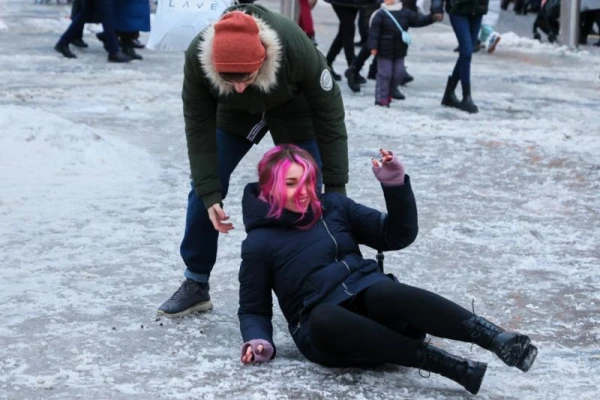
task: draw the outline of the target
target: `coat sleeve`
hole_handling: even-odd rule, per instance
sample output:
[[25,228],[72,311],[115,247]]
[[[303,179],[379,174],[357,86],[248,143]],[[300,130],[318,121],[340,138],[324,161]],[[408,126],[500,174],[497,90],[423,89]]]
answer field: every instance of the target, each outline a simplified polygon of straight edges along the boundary
[[379,43],[381,35],[383,21],[382,17],[383,13],[378,11],[377,9],[371,19],[368,34],[367,45],[369,49],[373,50],[379,48]]
[[411,14],[410,23],[410,27],[422,27],[430,25],[434,23],[435,22],[433,19],[431,14],[427,15],[412,11]]
[[198,46],[202,33],[196,39],[192,41],[185,55],[184,76],[182,94],[184,119],[189,161],[195,192],[204,202],[207,208],[214,204],[221,202],[222,198],[220,179],[218,173],[218,161],[216,137],[216,122],[217,100],[209,90],[209,84],[203,73],[198,57]]
[[290,65],[296,70],[295,78],[309,105],[311,115],[322,164],[323,181],[327,191],[328,187],[344,187],[348,181],[348,139],[345,122],[345,111],[340,88],[333,79],[324,57],[297,26],[293,27],[295,33],[287,40],[294,43],[288,55],[291,61]]
[[408,246],[416,239],[418,232],[418,220],[416,203],[408,175],[406,175],[404,186],[382,186],[388,214],[382,213],[378,211],[357,203],[347,198],[347,214],[351,224],[352,231],[359,243],[381,251],[399,250]]
[[260,244],[247,238],[242,244],[242,261],[239,276],[240,287],[239,292],[239,304],[238,315],[243,343],[255,339],[262,339],[268,341],[273,346],[274,352],[272,358],[275,358],[276,348],[272,338],[273,329],[272,324],[273,307],[272,298],[272,279],[266,255],[268,250],[264,244]]

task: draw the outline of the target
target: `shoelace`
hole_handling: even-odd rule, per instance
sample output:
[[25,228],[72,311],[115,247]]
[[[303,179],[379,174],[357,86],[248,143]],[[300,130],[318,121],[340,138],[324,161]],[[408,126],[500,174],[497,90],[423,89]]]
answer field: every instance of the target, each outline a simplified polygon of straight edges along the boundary
[[[420,366],[419,367],[419,375],[424,378],[428,378],[431,376],[431,372],[429,370],[429,365],[427,353],[426,354],[425,348],[430,345],[431,340],[429,337],[424,345],[423,355],[423,359]],[[427,376],[422,373],[423,367],[427,373]]]
[[189,290],[190,281],[188,280],[187,279],[173,295],[172,298],[174,300],[178,300],[186,295]]

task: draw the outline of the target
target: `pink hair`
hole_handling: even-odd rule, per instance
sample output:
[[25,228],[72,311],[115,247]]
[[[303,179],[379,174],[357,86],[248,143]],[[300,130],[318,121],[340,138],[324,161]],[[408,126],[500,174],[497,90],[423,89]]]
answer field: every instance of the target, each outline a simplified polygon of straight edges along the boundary
[[[286,144],[277,146],[266,152],[262,159],[258,164],[258,170],[260,193],[260,198],[268,202],[271,206],[267,217],[281,218],[287,199],[286,189],[286,175],[291,165],[295,163],[303,167],[304,171],[298,185],[299,188],[305,185],[307,186],[307,195],[310,201],[309,204],[314,216],[313,220],[304,226],[299,226],[300,229],[308,229],[314,225],[321,217],[322,213],[321,205],[316,192],[317,165],[310,153],[292,144]],[[299,210],[303,207],[299,203],[300,197],[300,190],[297,190],[294,196],[294,201]],[[300,218],[304,218],[305,210]]]

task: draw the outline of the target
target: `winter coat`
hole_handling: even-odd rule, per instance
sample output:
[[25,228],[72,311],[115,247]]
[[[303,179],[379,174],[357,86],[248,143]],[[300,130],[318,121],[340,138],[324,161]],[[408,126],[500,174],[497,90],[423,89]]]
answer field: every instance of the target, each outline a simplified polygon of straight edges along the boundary
[[115,31],[132,32],[142,31],[146,32],[150,31],[150,4],[148,0],[120,0],[116,1],[113,1],[113,5],[115,24]]
[[[115,30],[124,32],[143,31],[150,31],[150,6],[148,0],[112,0],[113,10],[113,15],[115,22]],[[73,19],[81,9],[83,3],[88,1],[93,3],[98,0],[73,0],[71,15]],[[94,10],[91,16],[86,22],[91,23],[101,23],[102,18],[97,8],[94,5]]]
[[[73,0],[71,12],[71,19],[75,19],[74,18],[81,10],[84,2],[88,1],[92,1],[93,2],[95,0]],[[91,16],[88,20],[85,21],[88,23],[101,23],[102,18],[99,12],[95,6],[94,10]]]
[[[445,6],[447,14],[468,16],[471,15],[482,15],[488,13],[488,8],[489,0],[445,0]],[[431,5],[431,13],[440,13],[442,12],[444,0],[432,0]]]
[[[272,337],[272,289],[275,293],[281,309],[288,323],[288,328],[301,352],[306,355],[305,346],[307,331],[303,326],[311,310],[319,304],[340,304],[375,283],[392,278],[381,271],[375,260],[363,258],[358,244],[363,244],[382,251],[403,249],[414,241],[418,232],[417,209],[409,179],[406,175],[404,185],[391,187],[382,186],[389,215],[359,204],[338,193],[326,193],[321,196],[323,214],[321,219],[307,231],[296,228],[301,214],[285,210],[279,219],[266,218],[270,205],[258,198],[259,189],[257,182],[246,186],[242,203],[244,224],[248,236],[242,244],[242,262],[239,274],[240,292],[238,313],[243,340],[262,339],[269,341],[275,347]],[[312,212],[308,211],[300,224],[311,220]]]
[[395,23],[383,9],[387,9],[394,18],[402,27],[406,32],[411,27],[422,27],[435,23],[431,15],[423,15],[403,6],[401,2],[389,6],[383,3],[380,9],[373,14],[369,30],[369,35],[367,43],[369,49],[377,49],[377,56],[381,57],[394,59],[406,57],[407,53],[408,47],[402,40],[401,33]]
[[301,142],[316,139],[322,161],[322,176],[327,191],[333,186],[344,186],[348,181],[347,133],[344,120],[345,114],[340,88],[333,80],[324,57],[295,22],[260,5],[248,4],[230,7],[225,12],[240,10],[253,15],[259,26],[259,33],[267,51],[266,59],[255,82],[241,94],[234,91],[231,85],[221,79],[212,64],[212,46],[214,35],[214,26],[210,25],[192,41],[185,55],[184,80],[182,93],[184,116],[190,166],[196,194],[202,198],[207,207],[222,201],[217,157],[216,128],[258,142],[269,129],[275,144]]

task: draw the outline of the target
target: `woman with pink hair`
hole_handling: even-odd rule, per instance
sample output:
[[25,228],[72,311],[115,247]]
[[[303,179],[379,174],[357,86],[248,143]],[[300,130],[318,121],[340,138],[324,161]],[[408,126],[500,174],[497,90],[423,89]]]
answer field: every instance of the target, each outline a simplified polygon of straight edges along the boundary
[[391,274],[385,275],[375,260],[363,258],[359,245],[365,245],[381,251],[399,250],[408,246],[416,239],[418,228],[416,202],[403,165],[391,151],[380,150],[381,160],[372,160],[373,171],[382,188],[388,213],[383,213],[357,203],[341,194],[335,193],[320,194],[316,191],[317,167],[309,153],[293,145],[280,145],[267,152],[258,165],[259,181],[246,186],[243,198],[243,216],[247,236],[242,245],[242,261],[240,273],[240,304],[238,313],[243,341],[241,361],[246,364],[269,361],[275,357],[276,350],[272,335],[272,291],[274,291],[297,348],[310,361],[329,367],[362,367],[391,363],[437,373],[455,381],[474,394],[479,390],[487,365],[451,354],[424,341],[426,334],[476,344],[494,353],[506,364],[527,372],[535,360],[537,349],[526,335],[507,331],[445,298],[434,293],[401,283]]

